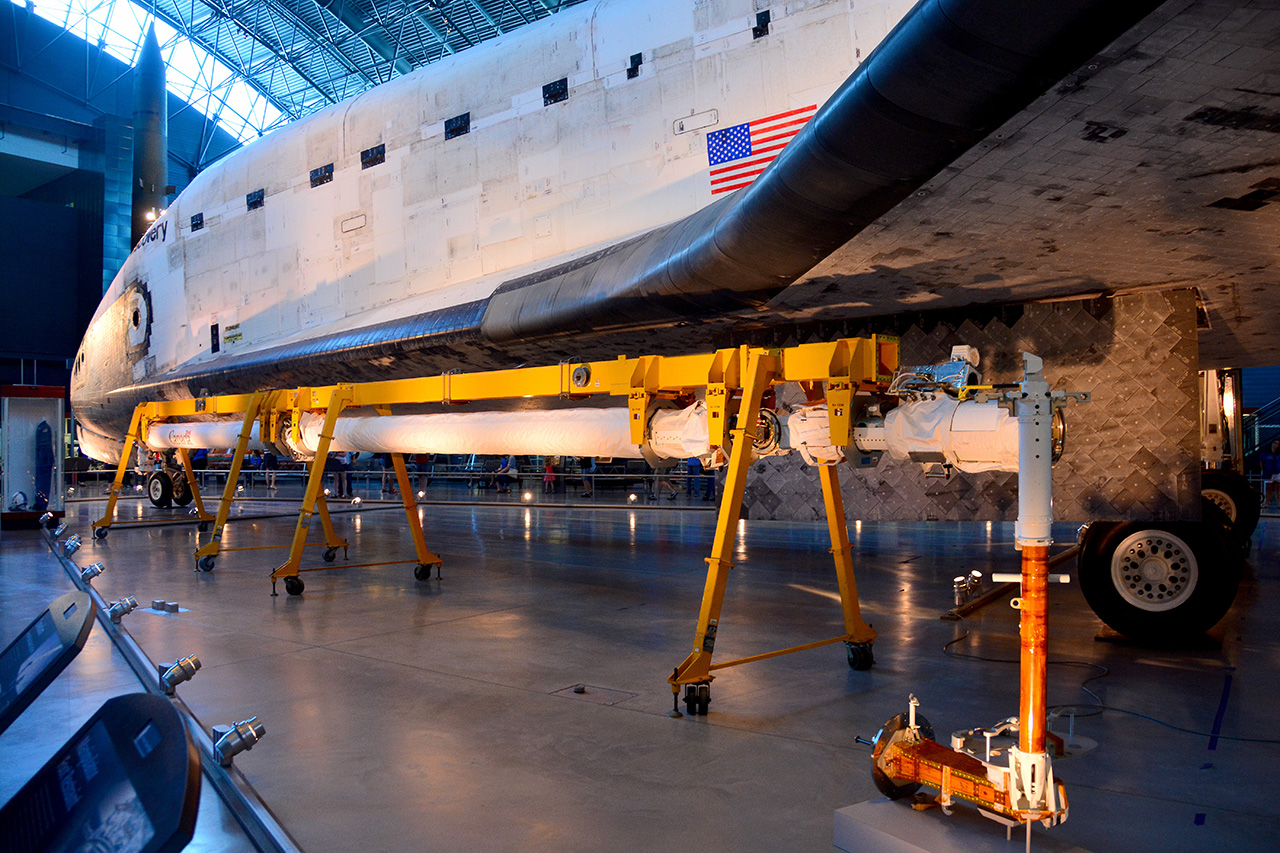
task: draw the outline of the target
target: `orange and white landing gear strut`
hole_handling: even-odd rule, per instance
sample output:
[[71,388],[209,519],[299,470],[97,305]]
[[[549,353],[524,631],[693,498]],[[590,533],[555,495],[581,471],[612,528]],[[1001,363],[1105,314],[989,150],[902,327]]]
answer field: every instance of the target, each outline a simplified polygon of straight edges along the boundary
[[1021,596],[1012,602],[1020,612],[1020,711],[1017,746],[1009,749],[1007,767],[937,743],[928,722],[916,710],[919,702],[911,695],[908,712],[893,717],[875,738],[872,763],[873,777],[878,788],[891,800],[910,795],[923,786],[938,790],[936,801],[946,812],[957,798],[976,804],[984,815],[1008,826],[1026,825],[1029,850],[1031,822],[1040,821],[1046,828],[1067,820],[1068,806],[1064,785],[1054,779],[1051,757],[1046,748],[1047,718],[1047,624],[1048,548],[1051,544],[1053,410],[1072,400],[1087,401],[1088,393],[1052,392],[1042,375],[1042,359],[1024,352],[1024,377],[1017,390],[999,395],[999,399],[1013,407],[1019,429],[1017,544],[1022,553]]

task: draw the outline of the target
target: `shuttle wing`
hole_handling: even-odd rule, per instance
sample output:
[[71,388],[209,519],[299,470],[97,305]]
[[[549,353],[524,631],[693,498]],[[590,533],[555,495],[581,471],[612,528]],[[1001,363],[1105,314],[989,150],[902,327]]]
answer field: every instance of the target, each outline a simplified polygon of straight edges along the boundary
[[447,366],[447,355],[464,345],[471,351],[470,365],[484,366],[475,353],[517,352],[533,344],[555,350],[555,341],[693,323],[758,310],[932,178],[1160,4],[1153,2],[1027,2],[1023,0],[924,0],[901,21],[755,182],[680,220],[539,271],[507,280],[482,299],[353,328],[316,329],[293,341],[254,352],[226,354],[213,363],[193,364],[122,392],[169,387],[175,392],[200,393],[203,377],[216,371],[220,389],[253,388],[266,369],[277,382],[308,381],[320,364],[339,373],[378,364],[381,377]]

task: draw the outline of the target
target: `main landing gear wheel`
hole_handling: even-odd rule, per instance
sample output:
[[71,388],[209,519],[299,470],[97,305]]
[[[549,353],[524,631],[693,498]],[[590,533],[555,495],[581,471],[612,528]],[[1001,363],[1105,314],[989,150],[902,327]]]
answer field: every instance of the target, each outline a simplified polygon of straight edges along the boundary
[[209,555],[203,557],[198,561],[198,565],[201,570],[205,572],[209,572],[213,570],[216,562],[215,557]]
[[305,585],[302,579],[298,576],[287,576],[283,578],[286,592],[292,596],[301,595],[305,589]]
[[1244,477],[1234,472],[1221,470],[1203,470],[1201,474],[1201,496],[1217,506],[1223,513],[1226,525],[1235,538],[1246,547],[1259,522],[1262,496]]
[[192,490],[184,475],[172,479],[172,490],[173,488],[172,500],[173,504],[180,507],[184,507],[190,504],[194,497]]
[[1217,623],[1231,607],[1241,578],[1243,558],[1235,540],[1215,518],[1219,513],[1212,505],[1205,507],[1205,519],[1199,522],[1149,523],[1091,523],[1082,540],[1077,570],[1082,591],[1089,605],[1105,624],[1134,640],[1162,643],[1175,642],[1199,635]]
[[148,476],[146,482],[146,492],[152,504],[160,508],[166,508],[171,505],[173,496],[173,484],[169,476],[162,471],[153,471]]
[[868,642],[858,643],[846,641],[846,645],[849,667],[856,671],[865,671],[871,669],[874,664],[874,657],[872,643]]
[[105,540],[109,533],[109,528],[104,527],[94,528],[94,538],[98,540]]
[[431,577],[433,567],[438,569],[443,564],[439,563],[431,564],[417,564],[414,569],[414,578],[420,581],[429,580]]
[[[872,759],[872,773],[874,784],[887,797],[892,800],[897,800],[915,793],[921,787],[919,782],[896,783],[888,774],[882,765],[881,758],[889,745],[905,740],[908,736],[909,728],[909,714],[905,712],[896,715],[884,724],[874,740]],[[920,735],[927,739],[934,740],[934,732],[931,725],[924,716],[917,712],[915,716]]]
[[709,693],[709,682],[694,684],[686,684],[683,698],[686,705],[687,714],[691,716],[704,715],[708,713],[710,700]]
[[323,554],[323,560],[328,563],[334,562],[336,558],[337,549],[332,547],[326,549]]

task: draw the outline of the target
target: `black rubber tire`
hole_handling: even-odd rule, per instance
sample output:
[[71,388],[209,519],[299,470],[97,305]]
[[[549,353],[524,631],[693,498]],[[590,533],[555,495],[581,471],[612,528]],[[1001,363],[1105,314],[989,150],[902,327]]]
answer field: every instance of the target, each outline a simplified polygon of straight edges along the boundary
[[414,569],[414,578],[420,581],[431,579],[432,566],[427,564],[417,564]]
[[336,558],[337,548],[327,548],[323,553],[322,557],[325,562],[330,563],[334,562]]
[[297,576],[287,576],[283,579],[286,592],[292,596],[301,595],[305,588],[305,584],[301,578]]
[[1262,495],[1241,475],[1232,471],[1216,470],[1204,470],[1201,474],[1201,495],[1219,508],[1224,513],[1228,528],[1242,546],[1248,541],[1255,531],[1260,518]]
[[202,533],[207,532],[210,528],[210,522],[206,521],[200,521],[198,524],[198,532]]
[[1082,593],[1097,616],[1112,629],[1138,641],[1174,645],[1206,632],[1226,614],[1235,598],[1243,568],[1243,555],[1233,536],[1216,520],[1219,511],[1211,504],[1205,508],[1206,519],[1199,522],[1141,523],[1093,522],[1084,534],[1078,559],[1078,576]]
[[[901,799],[915,793],[922,786],[917,782],[909,782],[897,785],[879,766],[878,759],[889,744],[908,728],[909,714],[904,712],[896,715],[884,724],[873,741],[872,768],[873,782],[881,793],[891,800]],[[917,712],[916,717],[917,725],[923,738],[934,740],[934,732],[931,725],[923,715]]]
[[871,642],[861,643],[846,642],[848,662],[851,669],[858,671],[870,670],[874,664],[874,654]]
[[210,572],[215,568],[216,560],[213,556],[209,555],[201,558],[199,561],[198,565],[201,570],[205,572]]
[[109,528],[104,527],[100,527],[94,529],[94,538],[98,540],[105,540],[109,533]]
[[194,495],[184,475],[172,479],[172,503],[177,506],[184,507],[190,504],[194,500]]
[[147,495],[153,506],[160,508],[166,508],[171,505],[173,496],[173,485],[169,475],[162,471],[153,471],[147,476],[145,490]]

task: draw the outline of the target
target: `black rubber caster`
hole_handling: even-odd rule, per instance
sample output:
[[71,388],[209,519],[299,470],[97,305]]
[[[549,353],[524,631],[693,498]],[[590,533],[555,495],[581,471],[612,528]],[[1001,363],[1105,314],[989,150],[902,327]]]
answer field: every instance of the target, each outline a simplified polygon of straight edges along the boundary
[[337,548],[327,548],[323,554],[323,560],[328,563],[334,562],[336,558]]
[[210,528],[210,522],[206,521],[200,521],[198,524],[198,532],[203,533],[208,532]]
[[201,558],[198,563],[200,569],[205,572],[210,572],[215,568],[216,558],[210,555]]
[[94,538],[98,540],[105,540],[109,533],[109,528],[104,527],[100,527],[94,529]]
[[294,596],[301,595],[305,589],[305,585],[302,579],[297,576],[286,576],[284,579],[285,590],[289,595]]
[[434,564],[417,564],[414,569],[414,576],[418,581],[428,580],[431,578],[432,570]]
[[875,664],[872,643],[868,642],[862,643],[846,642],[846,646],[849,666],[856,671],[862,671],[869,670]]
[[708,712],[710,699],[708,682],[699,684],[689,684],[685,686],[684,701],[686,705],[687,714],[691,716],[706,715]]

